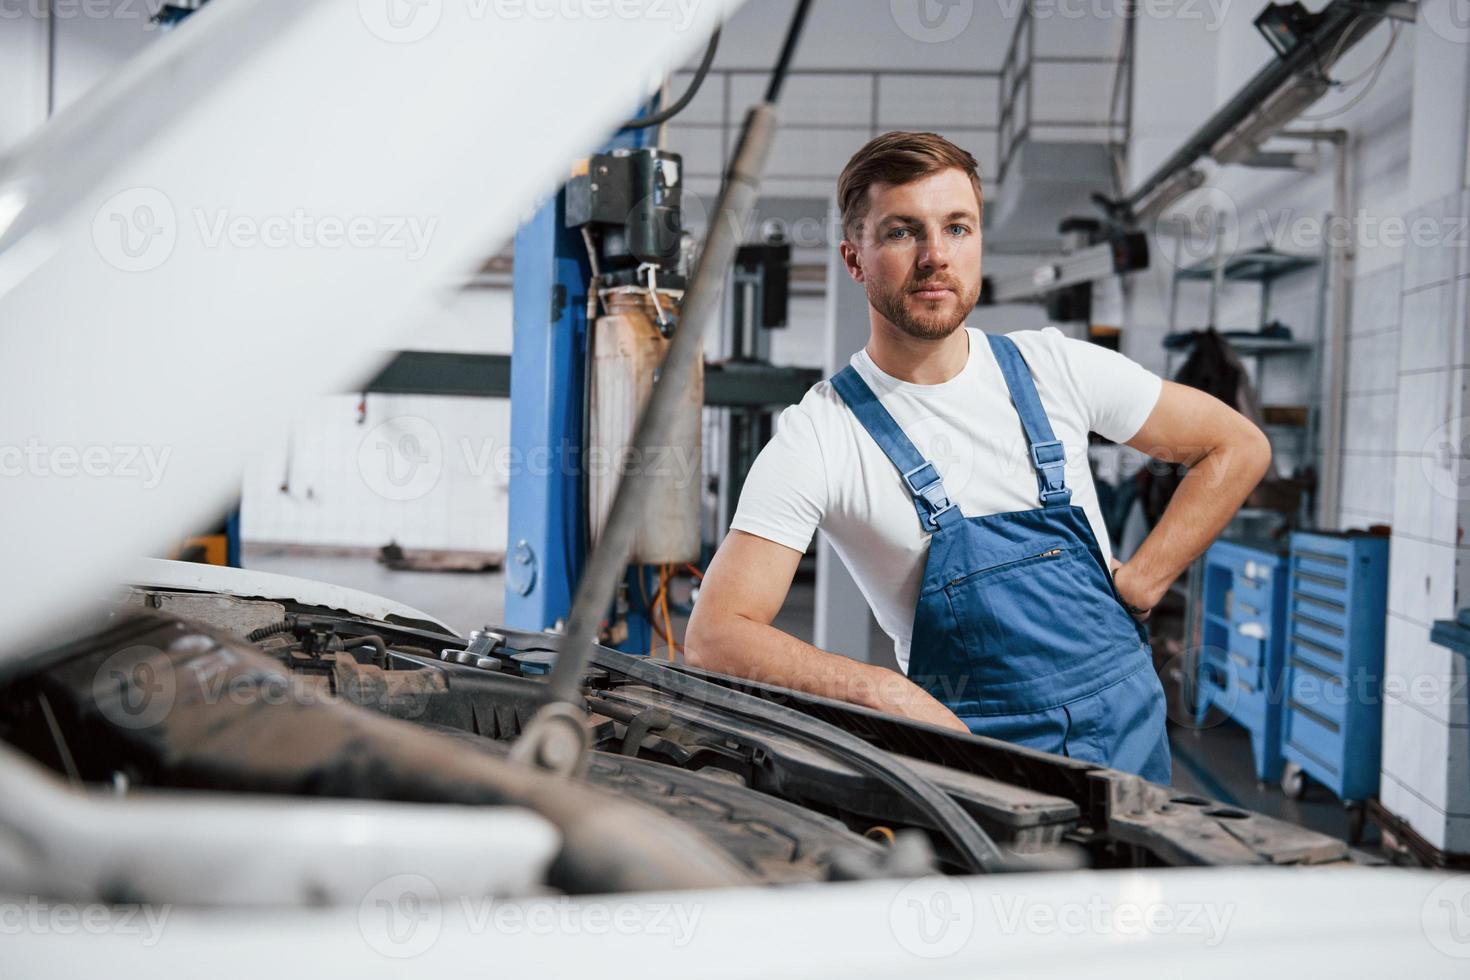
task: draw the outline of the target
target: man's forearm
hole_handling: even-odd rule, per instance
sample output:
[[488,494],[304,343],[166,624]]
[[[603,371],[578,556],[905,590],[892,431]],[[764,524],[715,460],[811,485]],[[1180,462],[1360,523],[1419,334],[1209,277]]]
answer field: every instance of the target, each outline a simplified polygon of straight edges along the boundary
[[1128,583],[1152,606],[1192,561],[1205,551],[1223,530],[1264,475],[1270,461],[1270,449],[1253,440],[1243,445],[1219,447],[1194,464],[1181,482],[1159,522],[1119,573],[1127,576]]
[[774,627],[739,616],[720,616],[712,623],[692,623],[686,646],[686,659],[695,666],[897,714],[959,730],[968,730],[950,711],[908,679],[894,671],[821,650]]

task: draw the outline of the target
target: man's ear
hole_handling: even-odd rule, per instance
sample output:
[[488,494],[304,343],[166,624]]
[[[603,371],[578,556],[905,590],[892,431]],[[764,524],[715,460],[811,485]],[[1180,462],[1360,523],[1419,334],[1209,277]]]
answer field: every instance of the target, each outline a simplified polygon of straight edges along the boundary
[[857,249],[845,239],[839,245],[839,250],[847,270],[854,281],[861,284],[865,281],[865,275]]

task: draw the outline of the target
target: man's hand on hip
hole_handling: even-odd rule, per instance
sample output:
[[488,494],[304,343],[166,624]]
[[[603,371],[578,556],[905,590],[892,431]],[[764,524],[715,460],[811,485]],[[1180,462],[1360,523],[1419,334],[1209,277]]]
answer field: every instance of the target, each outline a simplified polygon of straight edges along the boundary
[[1149,618],[1152,609],[1162,597],[1156,593],[1156,588],[1145,583],[1127,564],[1110,558],[1114,584],[1126,609],[1138,622],[1144,622]]

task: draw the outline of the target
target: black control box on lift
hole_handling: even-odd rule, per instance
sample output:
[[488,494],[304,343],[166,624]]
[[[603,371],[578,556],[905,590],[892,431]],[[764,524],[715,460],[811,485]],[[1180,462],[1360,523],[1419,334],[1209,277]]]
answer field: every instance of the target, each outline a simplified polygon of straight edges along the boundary
[[600,261],[604,285],[646,284],[637,271],[646,262],[656,265],[658,286],[681,289],[685,284],[680,267],[682,247],[682,160],[679,155],[650,147],[632,150],[622,149],[590,157],[587,173],[574,177],[565,188],[565,225],[569,228],[592,226],[598,230]]

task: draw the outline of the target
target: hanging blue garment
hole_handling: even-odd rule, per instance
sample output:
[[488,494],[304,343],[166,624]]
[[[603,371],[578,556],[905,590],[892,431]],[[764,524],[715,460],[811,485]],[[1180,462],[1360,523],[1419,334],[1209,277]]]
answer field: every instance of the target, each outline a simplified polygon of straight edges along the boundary
[[1171,777],[1164,692],[1152,664],[1146,629],[1125,610],[1084,510],[1073,505],[1065,480],[1065,451],[1055,436],[1022,355],[1009,337],[987,335],[1021,422],[1038,482],[1040,507],[966,519],[946,494],[939,471],[925,460],[851,365],[831,379],[839,395],[901,474],[924,531],[931,535],[912,631],[908,677],[955,712],[974,733],[1110,766],[1166,785]]

